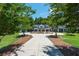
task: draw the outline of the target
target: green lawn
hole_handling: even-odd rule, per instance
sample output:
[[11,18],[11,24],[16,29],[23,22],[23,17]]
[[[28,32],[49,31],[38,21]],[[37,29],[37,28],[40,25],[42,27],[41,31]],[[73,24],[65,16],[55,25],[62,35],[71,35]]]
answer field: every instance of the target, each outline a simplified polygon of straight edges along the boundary
[[[7,46],[11,44],[17,40],[18,33],[14,33],[16,34],[7,35],[3,37],[1,42],[0,43],[0,48]],[[0,37],[1,37],[1,36],[0,35]]]
[[70,44],[75,47],[79,48],[79,34],[75,34],[74,36],[67,35],[65,34],[66,35],[62,36],[65,42],[69,43]]

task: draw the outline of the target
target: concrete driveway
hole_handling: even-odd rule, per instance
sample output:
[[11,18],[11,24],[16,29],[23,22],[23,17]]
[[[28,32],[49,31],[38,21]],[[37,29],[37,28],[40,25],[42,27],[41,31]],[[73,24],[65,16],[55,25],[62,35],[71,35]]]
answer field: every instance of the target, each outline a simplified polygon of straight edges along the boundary
[[15,52],[19,55],[17,56],[63,56],[63,54],[59,51],[57,47],[53,46],[55,45],[53,44],[52,43],[47,37],[48,35],[52,35],[50,34],[30,34],[34,37],[20,47],[19,49],[21,50]]

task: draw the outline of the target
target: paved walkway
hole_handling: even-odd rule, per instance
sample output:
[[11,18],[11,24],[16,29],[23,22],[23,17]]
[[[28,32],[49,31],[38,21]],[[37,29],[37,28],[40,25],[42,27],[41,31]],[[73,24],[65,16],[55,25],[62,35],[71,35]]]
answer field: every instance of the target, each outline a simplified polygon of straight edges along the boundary
[[34,37],[31,39],[26,43],[24,45],[20,47],[20,51],[16,51],[19,56],[62,56],[62,54],[51,42],[46,36],[50,34],[45,35],[47,34],[30,34]]

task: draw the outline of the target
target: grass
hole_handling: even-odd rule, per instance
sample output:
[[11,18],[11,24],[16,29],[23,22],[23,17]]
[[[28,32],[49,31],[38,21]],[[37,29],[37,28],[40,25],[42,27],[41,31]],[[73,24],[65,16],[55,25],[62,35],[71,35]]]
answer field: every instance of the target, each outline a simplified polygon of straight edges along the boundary
[[[7,35],[3,37],[0,43],[0,48],[2,48],[11,44],[17,40],[18,33],[14,33],[16,34]],[[1,37],[1,36],[0,35],[0,37]]]
[[75,47],[79,48],[79,34],[72,35],[68,35],[66,34],[62,36],[65,42],[66,42],[70,44]]

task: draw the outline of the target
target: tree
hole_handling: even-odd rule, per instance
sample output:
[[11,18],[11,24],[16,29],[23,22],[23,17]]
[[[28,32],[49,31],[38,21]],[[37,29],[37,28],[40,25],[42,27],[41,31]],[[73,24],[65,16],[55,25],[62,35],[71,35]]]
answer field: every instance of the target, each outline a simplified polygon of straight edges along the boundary
[[47,18],[44,18],[40,17],[35,19],[35,24],[48,24],[49,26],[49,22]]
[[[64,12],[63,13],[64,5],[63,4],[56,4],[56,3],[55,4],[49,4],[51,13],[50,14],[49,16],[48,19],[51,19],[52,25],[54,28],[55,29],[55,35],[57,37],[57,29],[58,29],[58,25],[61,25],[64,22],[64,19],[62,19],[64,15]],[[62,20],[61,20],[62,19]],[[63,20],[63,21],[62,20]]]
[[21,21],[20,22],[20,28],[21,30],[25,30],[26,31],[27,30],[28,31],[33,29],[34,21],[32,17],[27,18],[29,17],[23,17]]
[[79,4],[77,3],[73,4],[73,3],[69,4],[66,4],[66,10],[64,10],[65,14],[65,19],[66,17],[65,23],[67,24],[68,32],[79,32]]
[[[68,4],[69,3],[62,4],[58,4],[54,3],[56,4],[49,4],[50,8],[51,11],[52,9],[51,14],[49,17],[51,19],[52,19],[53,24],[51,25],[55,25],[55,26],[59,24],[60,26],[60,24],[64,24],[68,29],[68,32],[79,32],[79,18],[78,20],[79,14],[79,4],[78,3],[72,4],[74,3]],[[64,16],[63,17],[59,17],[58,14],[63,14],[59,12],[63,12]],[[56,21],[56,19],[57,19],[57,20]],[[63,20],[62,21],[62,19],[63,19]]]
[[35,13],[34,9],[33,11],[32,8],[26,5],[27,4],[18,3],[20,4],[16,3],[15,4],[13,3],[6,3],[4,4],[0,4],[0,32],[1,36],[3,34],[15,33],[13,32],[21,30],[20,29],[18,26],[18,25],[23,24],[23,26],[28,25],[26,28],[28,29],[29,27],[30,20],[29,20],[31,15]]

